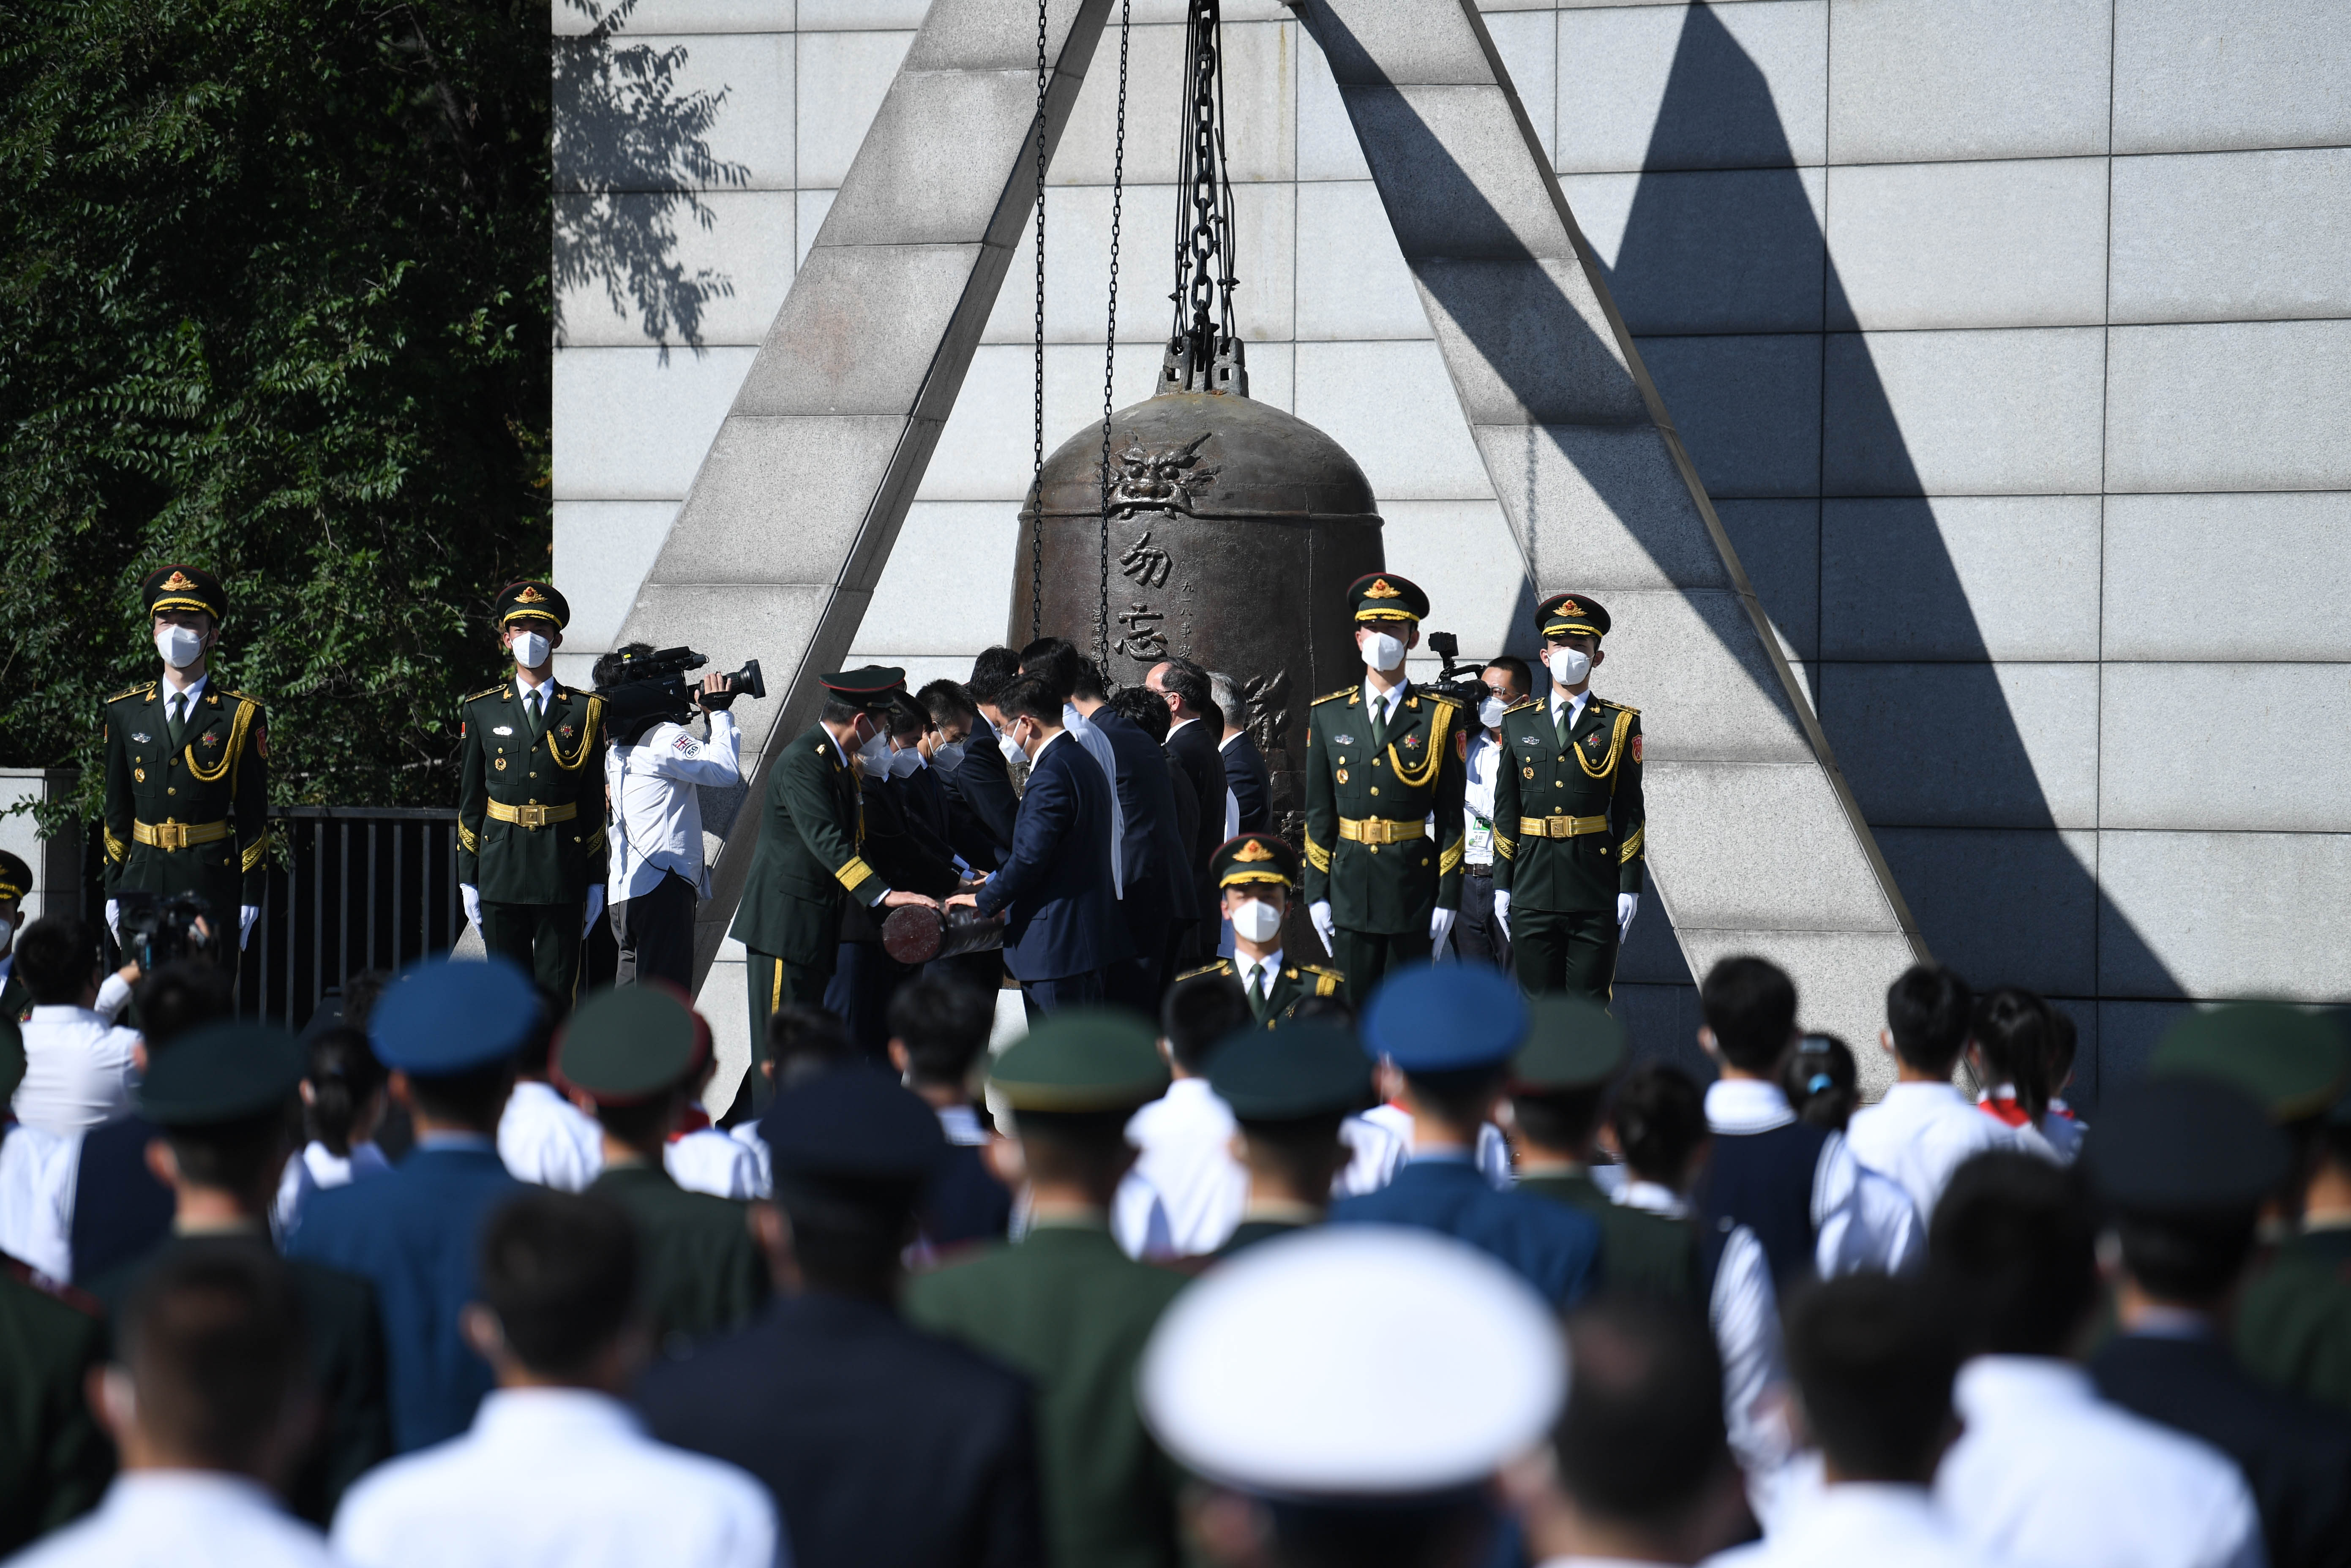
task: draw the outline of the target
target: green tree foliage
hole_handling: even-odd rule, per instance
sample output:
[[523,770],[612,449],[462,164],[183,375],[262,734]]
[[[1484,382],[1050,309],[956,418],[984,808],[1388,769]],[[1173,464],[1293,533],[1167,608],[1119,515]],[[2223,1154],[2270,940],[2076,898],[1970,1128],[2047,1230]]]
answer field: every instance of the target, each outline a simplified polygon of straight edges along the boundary
[[496,676],[488,607],[500,585],[549,564],[549,53],[544,0],[0,0],[0,763],[84,768],[84,810],[94,803],[100,700],[158,669],[136,590],[147,569],[181,560],[215,570],[232,595],[217,675],[267,704],[274,794],[279,803],[444,804],[454,801],[457,699]]

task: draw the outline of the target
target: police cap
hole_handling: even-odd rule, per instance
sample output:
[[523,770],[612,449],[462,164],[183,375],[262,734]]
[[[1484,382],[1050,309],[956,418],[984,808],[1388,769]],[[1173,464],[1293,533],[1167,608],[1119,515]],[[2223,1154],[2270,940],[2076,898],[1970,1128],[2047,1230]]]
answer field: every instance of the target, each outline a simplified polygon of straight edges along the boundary
[[375,1055],[387,1069],[425,1077],[455,1075],[514,1057],[538,1024],[540,1002],[529,980],[511,961],[494,956],[479,961],[445,958],[424,961],[404,971],[381,995],[369,1019],[369,1038]]
[[1499,971],[1480,965],[1424,962],[1391,973],[1372,996],[1363,1014],[1362,1032],[1367,1051],[1389,1059],[1406,1074],[1461,1071],[1508,1062],[1525,1040],[1529,1025],[1527,1008],[1516,985]]

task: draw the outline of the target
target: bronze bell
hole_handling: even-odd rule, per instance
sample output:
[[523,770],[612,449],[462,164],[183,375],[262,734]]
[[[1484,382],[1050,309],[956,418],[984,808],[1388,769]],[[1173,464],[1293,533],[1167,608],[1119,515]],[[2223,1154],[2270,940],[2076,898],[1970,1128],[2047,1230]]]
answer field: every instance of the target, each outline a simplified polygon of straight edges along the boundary
[[[1271,826],[1300,843],[1307,709],[1312,699],[1362,679],[1346,587],[1360,576],[1384,568],[1381,520],[1371,487],[1355,461],[1330,436],[1294,416],[1234,392],[1181,391],[1160,394],[1112,416],[1108,545],[1109,617],[1106,672],[1115,686],[1140,685],[1154,664],[1177,654],[1241,682],[1249,711],[1243,720],[1272,773]],[[1043,516],[1040,635],[1063,637],[1082,650],[1093,650],[1102,601],[1102,426],[1083,428],[1046,460],[1040,493]],[[1014,648],[1030,640],[1035,508],[1024,507],[1008,631]]]

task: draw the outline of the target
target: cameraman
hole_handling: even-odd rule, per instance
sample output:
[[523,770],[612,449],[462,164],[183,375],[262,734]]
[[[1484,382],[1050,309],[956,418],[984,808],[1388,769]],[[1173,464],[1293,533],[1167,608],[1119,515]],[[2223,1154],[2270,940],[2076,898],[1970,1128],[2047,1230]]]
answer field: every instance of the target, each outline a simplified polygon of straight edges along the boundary
[[1504,711],[1529,697],[1532,674],[1525,659],[1502,654],[1487,662],[1479,673],[1485,691],[1478,707],[1478,727],[1468,738],[1465,754],[1465,854],[1461,914],[1455,933],[1455,952],[1459,959],[1487,963],[1508,972],[1512,967],[1508,931],[1493,917],[1494,801],[1497,768],[1511,765],[1502,746],[1499,727]]
[[[632,735],[617,727],[604,763],[610,804],[608,900],[620,957],[615,983],[627,985],[661,978],[691,993],[694,915],[697,899],[710,896],[696,786],[730,787],[741,784],[739,730],[728,709],[735,694],[725,673],[704,676],[684,718],[707,714],[709,738],[698,741],[677,719],[657,716]],[[650,645],[636,642],[602,657],[593,670],[599,691],[612,691],[624,661],[654,652]]]

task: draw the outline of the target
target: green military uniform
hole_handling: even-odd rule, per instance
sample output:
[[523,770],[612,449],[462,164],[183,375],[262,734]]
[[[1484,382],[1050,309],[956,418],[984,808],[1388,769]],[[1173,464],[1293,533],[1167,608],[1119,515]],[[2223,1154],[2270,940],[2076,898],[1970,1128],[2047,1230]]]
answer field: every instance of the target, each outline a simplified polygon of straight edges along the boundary
[[665,988],[632,986],[601,990],[586,1000],[567,1023],[551,1070],[559,1085],[592,1100],[610,1151],[626,1145],[631,1153],[611,1158],[589,1189],[621,1205],[635,1223],[641,1251],[640,1277],[644,1310],[665,1354],[683,1355],[696,1343],[747,1324],[770,1294],[766,1257],[750,1232],[747,1204],[680,1188],[660,1163],[666,1136],[704,1075],[711,1054],[708,1025],[684,999]]
[[[1638,711],[1593,696],[1562,735],[1549,702],[1530,697],[1506,711],[1500,727],[1502,757],[1495,763],[1494,889],[1510,895],[1508,925],[1517,978],[1530,994],[1565,990],[1605,1003],[1613,984],[1620,935],[1615,910],[1619,894],[1639,895],[1644,887],[1645,807],[1642,788],[1642,742]],[[1561,595],[1545,601],[1537,618],[1546,639],[1574,634],[1604,636],[1610,623],[1605,610],[1584,596]]]
[[[1263,897],[1286,913],[1287,895],[1299,880],[1301,863],[1298,852],[1277,835],[1260,832],[1239,834],[1218,847],[1210,859],[1210,874],[1219,890],[1239,888]],[[1280,965],[1270,986],[1244,984],[1244,992],[1254,1015],[1268,1027],[1291,1015],[1299,1002],[1309,997],[1332,997],[1343,986],[1345,977],[1336,970],[1311,963],[1285,962]],[[1180,981],[1206,974],[1239,978],[1249,960],[1220,959],[1176,977]],[[1280,888],[1279,902],[1269,896]]]
[[[105,703],[103,842],[108,896],[194,894],[207,902],[219,958],[233,968],[239,950],[239,910],[262,902],[268,846],[266,738],[262,704],[246,694],[226,689],[209,669],[192,702],[160,679],[115,693]],[[149,616],[166,610],[201,610],[218,622],[225,617],[226,595],[216,578],[197,568],[174,565],[150,575],[141,587]]]
[[[818,1006],[834,969],[844,899],[872,909],[892,891],[888,882],[863,859],[864,821],[858,763],[820,722],[788,744],[770,768],[758,842],[731,934],[747,948],[754,1105],[763,1109],[768,1095],[758,1083],[770,1015],[788,1002]],[[880,717],[904,689],[903,670],[869,667],[820,677],[827,702]]]
[[[1042,1497],[1050,1561],[1060,1568],[1170,1568],[1178,1561],[1176,1497],[1181,1478],[1144,1428],[1135,1402],[1135,1369],[1154,1325],[1186,1282],[1185,1276],[1127,1259],[1113,1239],[1104,1216],[1040,1220],[1019,1242],[986,1250],[910,1282],[904,1303],[909,1321],[986,1352],[1029,1377],[1035,1391]],[[1081,1007],[1055,1013],[996,1059],[990,1086],[1013,1110],[1022,1133],[1041,1137],[1056,1116],[1121,1118],[1164,1091],[1168,1078],[1149,1027],[1120,1012]]]
[[[9,931],[13,949],[13,931],[21,928],[21,905],[35,883],[30,867],[20,857],[0,850],[0,930]],[[33,1005],[30,991],[16,971],[12,961],[5,981],[0,981],[0,1019],[23,1022]]]
[[[1375,1102],[1369,1056],[1353,1028],[1333,1019],[1276,1021],[1263,1030],[1246,1030],[1219,1045],[1207,1064],[1210,1086],[1230,1109],[1254,1160],[1242,1220],[1214,1256],[1222,1259],[1270,1240],[1320,1223],[1328,1207],[1329,1187],[1318,1161],[1333,1173],[1343,1168],[1347,1154],[1340,1128],[1346,1117]],[[1268,1173],[1287,1169],[1291,1175],[1268,1184]],[[1295,1189],[1311,1179],[1312,1190]]]
[[[2335,1024],[2322,1016],[2281,1004],[2232,1004],[2188,1014],[2165,1033],[2150,1061],[2149,1074],[2211,1078],[2236,1085],[2263,1107],[2273,1122],[2312,1137],[2325,1137],[2334,1126],[2351,1122],[2351,1102],[2343,1096],[2351,1076],[2351,1050]],[[2327,1229],[2293,1236],[2244,1282],[2232,1315],[2231,1333],[2238,1357],[2250,1373],[2265,1382],[2340,1407],[2351,1407],[2351,1230]]]
[[[360,1475],[392,1455],[385,1345],[373,1285],[364,1278],[298,1259],[284,1263],[300,1305],[314,1389],[321,1408],[321,1427],[299,1461],[289,1488],[288,1503],[300,1517],[326,1526],[344,1491]],[[251,1139],[284,1137],[267,1118],[289,1113],[306,1069],[304,1052],[289,1033],[262,1024],[225,1023],[201,1028],[152,1060],[139,1094],[139,1113],[176,1140],[216,1138],[239,1147]],[[175,1234],[146,1254],[99,1274],[88,1287],[117,1324],[141,1277],[162,1260],[194,1249],[244,1249],[276,1255],[265,1217],[257,1214],[230,1229]]]
[[[604,701],[601,696],[571,691],[550,679],[544,702],[526,699],[512,670],[501,683],[466,697],[462,704],[457,880],[478,889],[485,947],[515,961],[543,988],[566,1000],[576,994],[590,889],[601,891],[607,873],[606,798],[601,763]],[[568,602],[550,585],[519,581],[502,590],[496,606],[500,626],[543,624],[559,630],[568,623]]]
[[[1600,1286],[1693,1302],[1698,1295],[1700,1267],[1698,1232],[1688,1221],[1621,1207],[1590,1177],[1584,1164],[1608,1088],[1630,1058],[1624,1028],[1603,1009],[1582,997],[1554,992],[1531,999],[1529,1038],[1511,1060],[1509,1086],[1517,1114],[1511,1133],[1518,1162],[1517,1189],[1589,1214],[1601,1226]],[[1536,1130],[1573,1142],[1573,1147],[1542,1147],[1534,1142]]]
[[[1306,750],[1305,898],[1332,908],[1333,959],[1358,1005],[1387,971],[1431,954],[1436,911],[1458,911],[1461,894],[1466,774],[1456,736],[1472,721],[1459,702],[1405,682],[1389,720],[1372,710],[1363,683],[1321,697],[1311,705]],[[1394,574],[1375,573],[1358,579],[1348,591],[1356,624],[1402,636],[1427,614],[1428,598],[1417,587]],[[1436,836],[1432,842],[1425,824],[1433,817]]]

